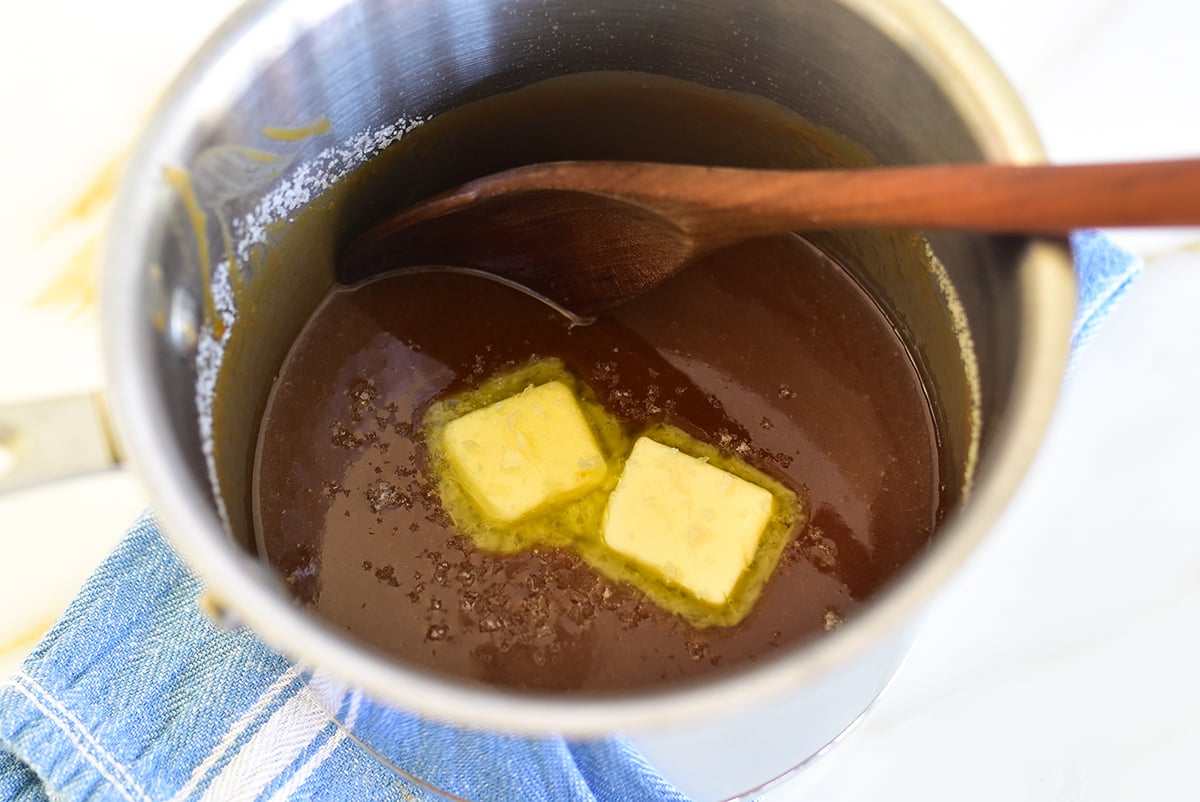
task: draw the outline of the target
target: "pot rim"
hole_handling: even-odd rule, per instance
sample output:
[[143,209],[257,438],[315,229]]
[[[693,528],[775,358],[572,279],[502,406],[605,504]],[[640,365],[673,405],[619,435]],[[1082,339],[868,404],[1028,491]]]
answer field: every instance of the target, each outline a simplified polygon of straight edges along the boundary
[[[107,384],[119,433],[173,544],[221,602],[273,647],[410,711],[462,725],[537,735],[599,736],[617,731],[659,729],[758,706],[831,672],[901,626],[961,565],[997,519],[1016,490],[1048,426],[1068,356],[1075,289],[1069,256],[1064,242],[1031,240],[1017,268],[1026,317],[1017,356],[1013,395],[1020,400],[997,426],[990,455],[980,466],[970,502],[947,518],[928,551],[838,630],[733,673],[664,689],[580,697],[522,693],[466,683],[402,664],[362,646],[291,601],[261,563],[229,538],[205,493],[195,492],[185,454],[172,437],[169,412],[156,396],[141,389],[154,385],[155,357],[141,303],[153,219],[165,205],[161,168],[186,149],[194,122],[217,100],[239,93],[259,55],[286,41],[297,24],[315,23],[350,0],[255,0],[243,6],[211,36],[172,85],[139,141],[119,191],[105,252],[101,310]],[[902,45],[940,85],[980,142],[988,161],[1035,162],[1044,160],[1044,150],[1023,105],[996,65],[960,22],[934,0],[837,0]]]

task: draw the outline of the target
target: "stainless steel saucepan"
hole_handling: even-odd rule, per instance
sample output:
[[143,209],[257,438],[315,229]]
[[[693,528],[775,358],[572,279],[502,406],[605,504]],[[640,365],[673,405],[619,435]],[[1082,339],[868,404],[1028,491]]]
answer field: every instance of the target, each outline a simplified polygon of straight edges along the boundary
[[[764,96],[867,147],[881,163],[973,161],[1035,162],[1044,156],[1025,111],[991,60],[951,15],[931,0],[686,0],[648,4],[630,0],[268,0],[249,3],[219,30],[180,76],[142,137],[118,196],[104,265],[102,314],[111,407],[121,442],[146,483],[171,539],[204,581],[223,620],[251,627],[274,647],[404,709],[474,727],[585,737],[624,731],[684,790],[708,798],[733,795],[775,777],[821,751],[865,711],[893,676],[912,641],[922,608],[987,533],[1020,482],[1046,427],[1066,363],[1075,289],[1064,243],[966,235],[929,237],[944,275],[915,277],[899,264],[862,277],[905,322],[948,403],[947,447],[973,483],[928,550],[874,601],[835,632],[739,671],[690,686],[602,697],[539,696],[480,686],[418,670],[370,651],[293,602],[276,577],[255,555],[246,506],[246,477],[262,403],[293,336],[331,280],[328,275],[255,276],[255,265],[276,230],[314,206],[331,222],[310,234],[309,247],[332,249],[338,209],[327,201],[343,177],[430,116],[463,103],[556,75],[596,70],[637,70]],[[216,381],[221,364],[237,359],[236,381]],[[248,287],[232,287],[226,261],[238,263]]]

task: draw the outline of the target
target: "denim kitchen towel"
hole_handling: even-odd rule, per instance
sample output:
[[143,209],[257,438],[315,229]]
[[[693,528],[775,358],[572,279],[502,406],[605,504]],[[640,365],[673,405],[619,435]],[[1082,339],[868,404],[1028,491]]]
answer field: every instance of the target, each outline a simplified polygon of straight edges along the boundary
[[1099,231],[1086,230],[1073,233],[1070,240],[1076,269],[1077,287],[1077,310],[1072,332],[1072,351],[1076,354],[1090,341],[1097,327],[1109,313],[1119,298],[1124,295],[1143,268],[1142,260],[1116,245]]
[[466,799],[565,802],[572,800],[684,800],[624,739],[571,743],[556,738],[535,740],[467,731],[418,719],[370,701],[360,693],[296,668],[246,630],[219,629],[197,606],[201,586],[163,538],[152,515],[138,521],[27,660],[22,670],[0,685],[0,800],[123,800],[130,802],[177,800],[440,800],[445,798],[392,771],[362,745],[367,743],[428,784]]
[[[443,798],[421,785],[421,780],[468,800],[685,800],[625,740],[613,739],[580,744],[556,739],[535,740],[471,732],[421,720],[372,702],[356,691],[299,670],[244,629],[226,632],[197,609],[200,584],[164,541],[152,516],[141,518],[27,660],[22,670],[0,685],[0,800],[274,800],[278,799],[427,800]],[[1072,237],[1079,280],[1079,313],[1073,343],[1078,349],[1140,270],[1141,264],[1097,233],[1083,232]],[[364,743],[386,755],[419,780],[393,773]]]

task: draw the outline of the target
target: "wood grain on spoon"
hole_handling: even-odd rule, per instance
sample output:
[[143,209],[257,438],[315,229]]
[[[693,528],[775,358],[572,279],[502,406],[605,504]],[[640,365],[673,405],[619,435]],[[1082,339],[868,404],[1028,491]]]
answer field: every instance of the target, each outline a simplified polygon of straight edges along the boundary
[[871,228],[948,229],[1001,233],[1061,233],[1081,227],[1200,225],[1200,159],[1165,162],[1067,166],[950,165],[813,171],[776,171],[626,162],[566,162],[532,165],[487,176],[417,204],[381,222],[351,244],[338,265],[338,279],[351,284],[385,271],[413,265],[448,264],[481,267],[527,286],[573,309],[590,311],[621,302],[655,287],[698,257],[738,241],[786,231]]

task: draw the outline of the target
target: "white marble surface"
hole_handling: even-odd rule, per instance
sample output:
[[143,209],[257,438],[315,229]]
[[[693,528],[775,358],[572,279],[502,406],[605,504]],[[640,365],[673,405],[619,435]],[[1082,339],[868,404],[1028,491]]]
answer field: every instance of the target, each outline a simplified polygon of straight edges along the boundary
[[[1117,233],[1121,241],[1152,259],[1146,273],[1076,365],[1042,454],[1007,516],[934,606],[912,656],[881,704],[846,742],[771,799],[779,800],[1070,800],[1195,799],[1200,793],[1190,762],[1200,751],[1200,640],[1194,635],[1200,615],[1200,429],[1195,414],[1200,385],[1200,231]],[[0,105],[5,111],[0,158],[0,237],[7,257],[0,267],[0,402],[91,389],[99,384],[94,311],[33,305],[45,285],[103,226],[105,203],[62,220],[85,187],[126,149],[155,98],[186,57],[235,4],[233,0],[183,4],[112,0],[99,4],[44,0],[0,11]],[[1200,75],[1200,5],[1179,0],[1009,0],[951,0],[950,5],[993,53],[1029,105],[1053,159],[1066,162],[1197,155],[1200,150],[1200,107],[1194,83]],[[0,674],[12,668],[146,501],[139,485],[125,473],[114,472],[0,497]]]

